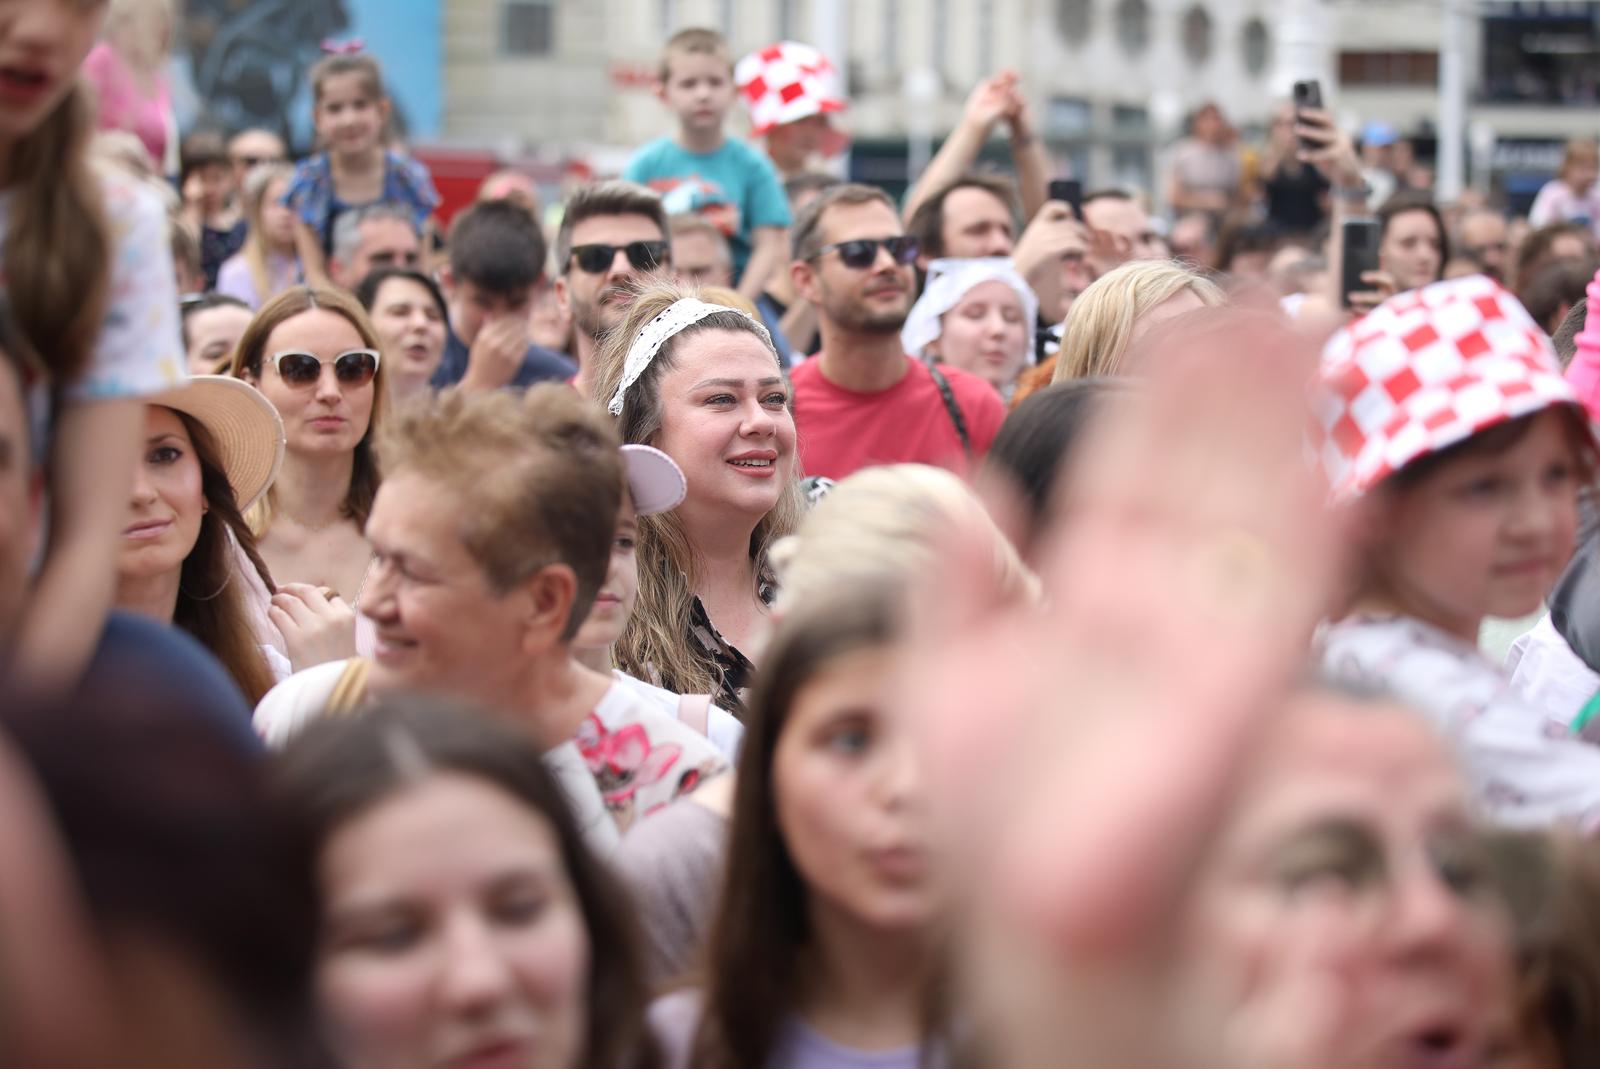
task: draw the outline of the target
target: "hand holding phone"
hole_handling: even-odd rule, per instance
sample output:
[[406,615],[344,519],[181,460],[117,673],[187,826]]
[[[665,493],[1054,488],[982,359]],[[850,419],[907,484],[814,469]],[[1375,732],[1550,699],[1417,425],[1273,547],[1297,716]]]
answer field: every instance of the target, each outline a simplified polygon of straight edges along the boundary
[[[1293,99],[1296,121],[1299,122],[1302,109],[1320,109],[1324,106],[1319,80],[1307,80],[1305,81],[1296,81],[1293,86]],[[1308,152],[1316,151],[1324,146],[1300,138],[1301,150]]]
[[1070,207],[1075,218],[1081,221],[1083,217],[1082,206],[1082,182],[1076,179],[1056,179],[1049,182],[1047,200],[1063,202]]

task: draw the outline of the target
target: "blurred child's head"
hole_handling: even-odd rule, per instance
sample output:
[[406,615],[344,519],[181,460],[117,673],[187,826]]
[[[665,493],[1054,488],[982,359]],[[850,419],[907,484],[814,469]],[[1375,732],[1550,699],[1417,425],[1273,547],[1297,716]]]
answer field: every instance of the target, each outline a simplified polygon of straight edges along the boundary
[[667,43],[663,52],[657,95],[676,115],[684,132],[707,134],[720,131],[735,95],[732,60],[725,39],[718,33],[709,29],[691,28],[678,32]]
[[391,106],[383,88],[381,70],[376,60],[365,54],[340,54],[326,57],[313,67],[310,77],[313,90],[314,123],[320,144],[331,153],[347,156],[360,155],[382,146]]
[[1463,637],[1474,636],[1484,616],[1519,617],[1534,612],[1571,557],[1576,538],[1578,490],[1593,480],[1596,450],[1586,415],[1561,375],[1549,341],[1510,294],[1486,277],[1446,281],[1394,299],[1334,336],[1324,353],[1319,404],[1322,461],[1336,500],[1365,502],[1360,542],[1364,557],[1356,599],[1421,619]]
[[184,139],[180,151],[180,188],[184,202],[203,215],[211,215],[223,210],[236,192],[233,171],[222,135],[209,131],[199,131]]

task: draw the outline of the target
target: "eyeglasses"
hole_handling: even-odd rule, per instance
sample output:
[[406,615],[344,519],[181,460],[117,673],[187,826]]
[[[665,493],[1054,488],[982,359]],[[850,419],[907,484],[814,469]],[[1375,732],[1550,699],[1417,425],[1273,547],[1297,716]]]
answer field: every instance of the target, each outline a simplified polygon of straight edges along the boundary
[[237,155],[231,158],[234,163],[247,169],[251,169],[259,165],[266,163],[276,164],[285,162],[284,157],[275,155],[268,156]]
[[652,271],[669,260],[669,244],[664,241],[636,241],[623,246],[599,243],[572,247],[571,255],[583,271],[592,274],[604,273],[614,262],[616,254],[619,250],[625,251],[629,262],[636,271]]
[[896,264],[905,265],[914,261],[920,250],[919,242],[915,236],[904,235],[889,238],[869,239],[858,239],[836,243],[819,249],[810,259],[815,260],[832,251],[838,251],[842,263],[847,267],[858,270],[869,268],[876,262],[879,247],[886,249]]
[[323,363],[330,363],[341,386],[360,388],[371,382],[377,373],[381,355],[376,351],[369,349],[353,349],[340,354],[333,361],[323,361],[314,354],[303,351],[285,351],[274,354],[272,360],[280,378],[291,387],[302,388],[311,386],[319,380]]

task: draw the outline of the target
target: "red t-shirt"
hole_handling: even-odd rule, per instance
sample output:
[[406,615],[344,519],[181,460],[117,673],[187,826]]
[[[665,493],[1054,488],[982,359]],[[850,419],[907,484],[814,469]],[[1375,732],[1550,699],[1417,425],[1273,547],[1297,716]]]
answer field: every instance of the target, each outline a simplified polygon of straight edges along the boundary
[[[839,479],[865,467],[902,462],[927,463],[965,475],[969,465],[949,411],[927,365],[907,355],[907,373],[891,388],[871,394],[844,389],[822,375],[820,354],[798,365],[791,373],[802,474]],[[1004,403],[988,382],[955,368],[940,367],[966,420],[974,460],[984,456],[1005,417]]]

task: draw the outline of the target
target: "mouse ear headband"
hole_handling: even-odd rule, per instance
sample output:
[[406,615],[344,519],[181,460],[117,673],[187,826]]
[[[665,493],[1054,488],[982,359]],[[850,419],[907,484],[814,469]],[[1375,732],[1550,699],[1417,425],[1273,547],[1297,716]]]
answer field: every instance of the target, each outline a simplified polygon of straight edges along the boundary
[[765,327],[740,309],[725,305],[709,303],[693,297],[678,299],[648,322],[636,336],[626,355],[622,376],[606,408],[612,416],[621,416],[626,393],[654,360],[664,344],[684,329],[714,314],[729,313],[741,316],[752,323],[769,349],[774,346]]

